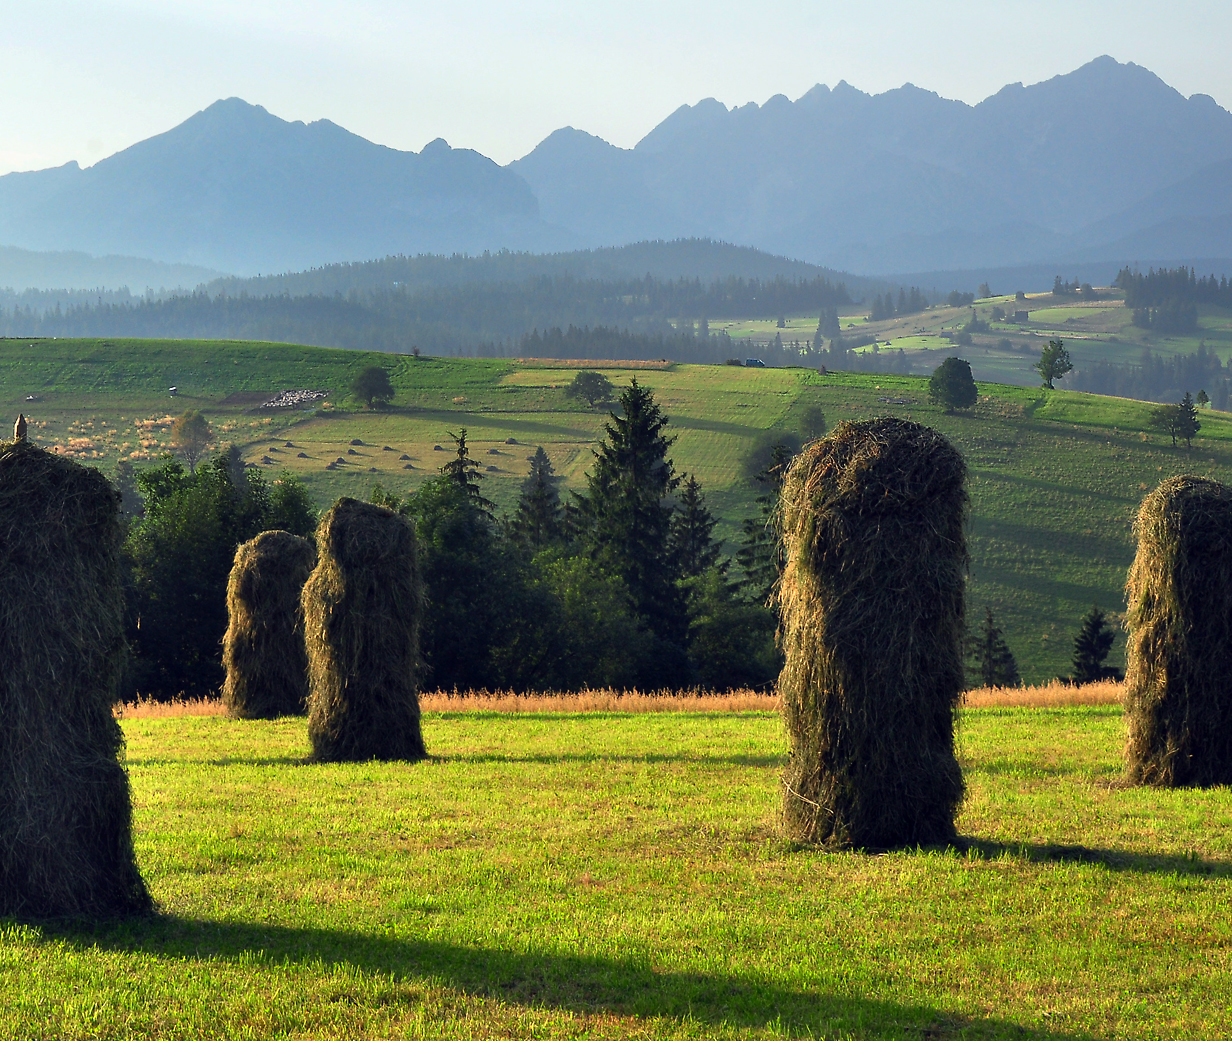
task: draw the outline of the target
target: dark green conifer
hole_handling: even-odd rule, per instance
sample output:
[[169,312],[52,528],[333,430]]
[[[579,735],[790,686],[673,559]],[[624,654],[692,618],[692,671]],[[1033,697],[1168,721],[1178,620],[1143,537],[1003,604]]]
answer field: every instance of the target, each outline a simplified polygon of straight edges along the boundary
[[1070,681],[1076,684],[1083,684],[1108,679],[1120,680],[1122,676],[1119,670],[1104,664],[1112,648],[1116,635],[1105,614],[1099,607],[1093,605],[1090,612],[1083,618],[1079,631],[1075,636]]
[[717,522],[706,506],[700,483],[691,474],[684,480],[677,510],[672,519],[670,537],[671,554],[683,578],[699,576],[719,561],[721,548],[713,539],[713,530]]
[[557,484],[559,479],[555,476],[551,462],[543,447],[539,446],[530,460],[530,472],[523,484],[516,514],[512,525],[515,536],[527,544],[538,549],[560,538],[562,531],[562,510]]
[[991,608],[987,606],[985,616],[971,644],[971,655],[975,663],[975,674],[982,687],[1018,687],[1021,682],[1015,658],[1004,639],[1002,631],[996,624]]

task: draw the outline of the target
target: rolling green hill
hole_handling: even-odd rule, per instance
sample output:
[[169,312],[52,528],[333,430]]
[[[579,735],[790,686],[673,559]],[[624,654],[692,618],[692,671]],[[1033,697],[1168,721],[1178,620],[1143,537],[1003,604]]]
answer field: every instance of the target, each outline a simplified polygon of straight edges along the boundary
[[[569,400],[564,392],[578,365],[498,360],[415,358],[266,343],[169,341],[8,340],[0,344],[0,395],[11,417],[24,410],[36,438],[108,471],[122,455],[138,465],[167,449],[169,417],[191,407],[204,411],[221,439],[241,445],[246,459],[273,473],[285,468],[301,476],[322,505],[341,493],[366,496],[375,481],[402,493],[436,473],[452,446],[447,433],[467,427],[476,459],[486,468],[484,492],[503,508],[511,507],[535,446],[543,445],[569,488],[580,489],[606,415]],[[603,369],[618,387],[634,376],[655,390],[679,438],[672,452],[679,471],[697,474],[722,522],[719,533],[733,540],[756,495],[745,476],[748,454],[776,432],[797,430],[804,407],[819,405],[831,426],[841,420],[895,413],[936,427],[955,440],[971,470],[971,614],[989,604],[999,616],[1028,683],[1067,671],[1073,631],[1091,603],[1119,611],[1125,572],[1132,555],[1131,519],[1143,494],[1165,476],[1188,471],[1232,483],[1232,415],[1207,411],[1191,452],[1147,431],[1148,404],[1084,394],[988,384],[970,414],[948,416],[927,403],[926,381],[918,377],[833,373],[808,370],[613,363]],[[357,371],[375,361],[388,367],[398,394],[393,407],[375,414],[359,410],[343,395]],[[329,389],[326,407],[271,412],[255,407],[272,393],[289,388]]]

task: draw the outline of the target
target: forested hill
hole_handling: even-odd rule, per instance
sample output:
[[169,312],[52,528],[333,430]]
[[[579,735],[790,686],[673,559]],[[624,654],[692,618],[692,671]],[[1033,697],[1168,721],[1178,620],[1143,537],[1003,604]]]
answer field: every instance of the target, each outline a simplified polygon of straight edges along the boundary
[[856,298],[884,290],[886,282],[826,268],[744,246],[702,238],[648,240],[617,247],[544,254],[503,250],[476,255],[452,254],[394,255],[363,262],[330,264],[301,271],[247,278],[220,277],[200,287],[212,295],[323,295],[393,289],[412,291],[482,283],[522,283],[537,279],[570,279],[589,282],[619,282],[648,277],[664,281],[687,280],[708,283],[732,279],[810,281],[820,278],[845,285]]
[[[521,353],[520,342],[525,336],[554,329],[603,327],[630,340],[616,357],[662,356],[664,338],[674,336],[679,321],[742,317],[773,318],[787,313],[818,312],[854,302],[847,284],[819,274],[804,278],[658,278],[580,279],[567,274],[539,274],[520,281],[475,279],[435,285],[409,284],[386,277],[398,272],[398,258],[392,258],[367,288],[351,285],[348,291],[295,296],[286,286],[280,294],[252,295],[235,282],[228,293],[203,291],[157,299],[26,293],[0,299],[0,334],[8,336],[90,336],[255,339],[372,350],[497,356]],[[700,353],[681,342],[673,358],[698,361],[724,360],[730,347],[718,341]],[[468,273],[468,266],[439,258],[439,265],[407,259],[408,270]],[[534,259],[511,255],[493,258],[493,270],[534,271]],[[325,272],[322,284],[348,276],[349,269]],[[360,276],[376,271],[377,265],[359,265]],[[863,288],[882,284],[864,281]]]

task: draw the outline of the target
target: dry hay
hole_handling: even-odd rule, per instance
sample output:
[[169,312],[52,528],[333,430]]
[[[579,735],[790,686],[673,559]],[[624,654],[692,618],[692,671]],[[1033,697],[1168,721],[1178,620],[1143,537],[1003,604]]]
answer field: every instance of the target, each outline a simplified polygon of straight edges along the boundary
[[209,717],[224,716],[228,714],[227,707],[220,699],[192,697],[193,698],[179,698],[169,701],[156,701],[144,698],[136,701],[116,703],[113,707],[113,713],[118,720],[195,717]]
[[390,509],[343,497],[322,517],[317,534],[319,562],[302,591],[310,682],[309,729],[314,758],[320,761],[415,760],[425,757],[418,700],[419,634],[423,603],[414,532],[407,520]]
[[637,690],[585,689],[586,690],[521,694],[508,691],[437,691],[421,695],[419,701],[423,712],[524,714],[543,713],[579,714],[584,713],[612,713],[631,714],[654,713],[735,713],[777,711],[779,700],[776,694],[749,690],[715,693],[699,690],[665,690],[642,692]]
[[121,530],[118,495],[99,473],[22,441],[0,445],[0,719],[0,915],[25,918],[114,917],[149,912],[153,904],[136,864],[132,840],[132,811],[128,778],[122,765],[123,735],[111,712],[125,658],[124,611],[120,572]]
[[301,593],[315,562],[315,547],[309,541],[285,531],[265,531],[237,548],[227,588],[229,623],[224,639],[223,661],[226,674],[221,696],[233,718],[273,718],[305,711],[308,688]]
[[1166,786],[1206,786],[1232,783],[1232,598],[1232,488],[1193,475],[1168,479],[1142,501],[1135,526],[1139,546],[1127,580],[1129,642],[1126,684],[1126,773],[1132,783]]
[[965,786],[954,751],[954,722],[964,686],[965,473],[962,457],[939,432],[909,421],[885,418],[839,424],[830,436],[805,446],[786,476],[780,505],[786,564],[777,591],[786,661],[779,683],[791,754],[784,778],[784,822],[790,836],[803,841],[872,849],[950,841]]
[[1076,685],[1059,679],[1033,687],[986,687],[969,690],[964,693],[962,703],[964,708],[1003,708],[1014,707],[1037,708],[1055,708],[1089,706],[1118,705],[1122,703],[1124,692],[1123,684],[1113,680],[1103,680],[1081,685]]

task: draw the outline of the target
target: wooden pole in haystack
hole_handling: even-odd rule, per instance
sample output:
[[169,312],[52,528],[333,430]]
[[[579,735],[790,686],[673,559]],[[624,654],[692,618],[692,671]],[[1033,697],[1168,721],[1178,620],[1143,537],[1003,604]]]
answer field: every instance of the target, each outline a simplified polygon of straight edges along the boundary
[[25,438],[0,444],[0,721],[0,916],[27,918],[109,918],[148,913],[153,905],[134,858],[129,780],[121,763],[124,736],[112,712],[126,653],[120,565],[121,535],[118,495],[99,472],[47,452]]
[[318,564],[303,589],[303,603],[309,671],[309,733],[316,761],[417,760],[427,756],[421,732],[418,697],[420,628],[423,600],[413,528],[404,517],[387,508],[342,497],[323,517],[317,530]]
[[964,688],[965,466],[960,455],[942,435],[917,423],[890,418],[840,423],[829,437],[808,444],[789,469],[780,495],[785,567],[776,591],[786,663],[780,678],[780,694],[792,752],[784,776],[785,831],[797,840],[840,847],[883,848],[949,842],[965,788],[954,750],[955,714]]
[[305,712],[308,694],[307,665],[301,599],[302,591],[315,563],[315,547],[310,541],[282,530],[267,531],[238,547],[227,590],[229,624],[224,640],[223,660],[226,673],[222,696],[230,715],[237,718],[272,718]]
[[1127,579],[1129,641],[1125,699],[1126,713],[1126,773],[1132,783],[1173,787],[1232,784],[1232,487],[1192,475],[1167,479],[1144,499],[1136,520],[1137,551]]

